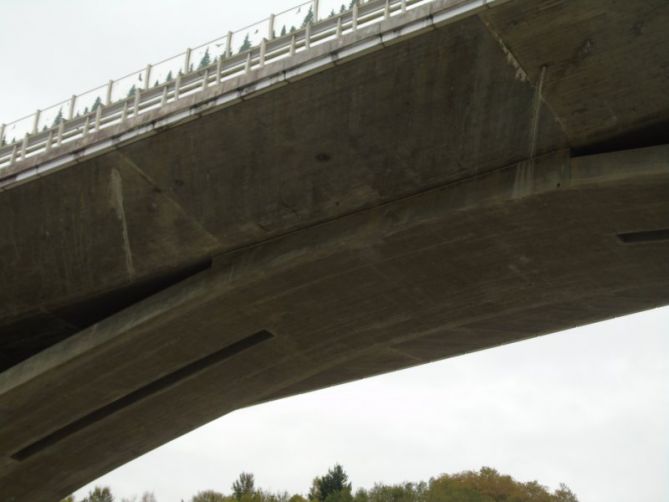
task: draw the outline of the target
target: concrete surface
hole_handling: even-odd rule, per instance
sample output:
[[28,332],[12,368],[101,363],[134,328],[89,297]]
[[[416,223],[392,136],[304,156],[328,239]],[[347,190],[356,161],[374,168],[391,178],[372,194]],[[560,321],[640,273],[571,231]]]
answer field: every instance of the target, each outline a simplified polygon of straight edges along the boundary
[[346,381],[503,344],[669,303],[669,240],[661,238],[669,223],[669,76],[669,5],[663,0],[634,3],[612,0],[517,0],[427,32],[164,131],[0,193],[0,365],[0,494],[6,501],[53,501],[113,468],[234,409]]

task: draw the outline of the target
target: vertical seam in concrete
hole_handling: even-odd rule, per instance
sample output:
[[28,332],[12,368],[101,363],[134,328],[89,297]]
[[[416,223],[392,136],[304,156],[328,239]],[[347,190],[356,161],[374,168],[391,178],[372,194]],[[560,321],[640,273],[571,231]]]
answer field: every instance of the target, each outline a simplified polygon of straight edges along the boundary
[[111,203],[122,227],[123,245],[125,256],[127,271],[130,277],[134,277],[135,272],[131,247],[129,238],[128,229],[124,206],[122,179],[118,169],[111,169],[111,176],[110,184],[111,194]]
[[151,186],[160,193],[162,197],[168,201],[185,217],[211,240],[213,241],[212,245],[216,246],[220,245],[218,238],[214,235],[195,217],[180,203],[172,197],[170,196],[168,191],[164,189],[142,169],[127,155],[120,149],[116,149],[115,152],[126,165],[135,172]]
[[530,127],[529,161],[531,166],[533,166],[536,154],[538,134],[542,101],[542,94],[546,70],[546,66],[542,66],[538,83],[535,87],[535,91],[533,99],[532,110],[532,115]]
[[[479,18],[493,38],[496,41],[507,58],[507,60],[512,66],[516,68],[516,78],[522,81],[526,81],[533,85],[528,73],[521,64],[512,51],[507,45],[491,23],[485,16],[485,14],[479,14]],[[544,100],[543,93],[541,99],[543,103],[550,111],[553,117],[557,122],[566,139],[569,140],[569,136],[559,116],[555,112],[548,101]],[[542,79],[546,79],[543,73],[546,66],[542,65]]]

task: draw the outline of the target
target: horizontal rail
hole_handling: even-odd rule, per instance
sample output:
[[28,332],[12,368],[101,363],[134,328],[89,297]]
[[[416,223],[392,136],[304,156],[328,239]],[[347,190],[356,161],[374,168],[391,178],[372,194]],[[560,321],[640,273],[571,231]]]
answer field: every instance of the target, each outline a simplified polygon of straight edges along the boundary
[[[215,40],[155,64],[82,94],[14,122],[0,125],[0,171],[35,156],[47,153],[53,148],[85,138],[92,133],[123,124],[130,118],[161,108],[184,97],[284,58],[289,58],[313,46],[332,40],[340,39],[343,35],[432,1],[427,0],[357,0],[349,3],[351,7],[324,19],[319,16],[319,0],[312,0],[298,6]],[[282,29],[283,34],[276,35],[277,21],[285,13],[298,12],[308,5],[309,9],[302,26],[288,30],[285,23]],[[258,44],[250,45],[250,31],[266,21],[268,31]],[[114,85],[128,85],[131,81],[131,86],[123,98],[113,99]],[[172,64],[163,82],[157,81],[151,86],[157,68],[164,72],[166,63]],[[247,31],[240,48],[234,47],[234,36],[242,34]],[[210,47],[223,47],[220,54],[212,60],[210,54]],[[193,54],[205,50],[197,67],[193,63]],[[50,113],[52,117],[49,125],[45,122]],[[5,139],[13,134],[11,142]],[[83,112],[78,108],[86,104]]]

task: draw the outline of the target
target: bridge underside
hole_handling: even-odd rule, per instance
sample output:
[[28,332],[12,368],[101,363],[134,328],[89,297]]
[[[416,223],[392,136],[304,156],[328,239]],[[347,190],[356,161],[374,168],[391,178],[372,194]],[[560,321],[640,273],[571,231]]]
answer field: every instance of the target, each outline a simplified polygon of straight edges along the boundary
[[569,2],[519,0],[420,35],[5,192],[0,195],[0,368],[0,491],[9,501],[55,500],[109,470],[234,409],[301,392],[503,344],[669,303],[669,48],[667,1],[584,0]]

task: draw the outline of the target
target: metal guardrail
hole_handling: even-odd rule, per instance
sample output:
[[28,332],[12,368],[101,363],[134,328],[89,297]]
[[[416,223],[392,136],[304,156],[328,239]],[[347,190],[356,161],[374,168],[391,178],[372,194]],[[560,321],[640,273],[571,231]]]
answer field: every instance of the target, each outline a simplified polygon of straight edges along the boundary
[[[433,0],[310,0],[297,6],[214,40],[152,65],[79,95],[13,122],[0,125],[0,171],[28,158],[48,152],[53,148],[87,137],[90,133],[123,123],[129,118],[160,108],[181,98],[281,59],[288,58],[313,46],[340,38],[345,34],[396,15],[400,15],[409,9],[429,3]],[[332,9],[327,17],[321,16],[328,8]]]

